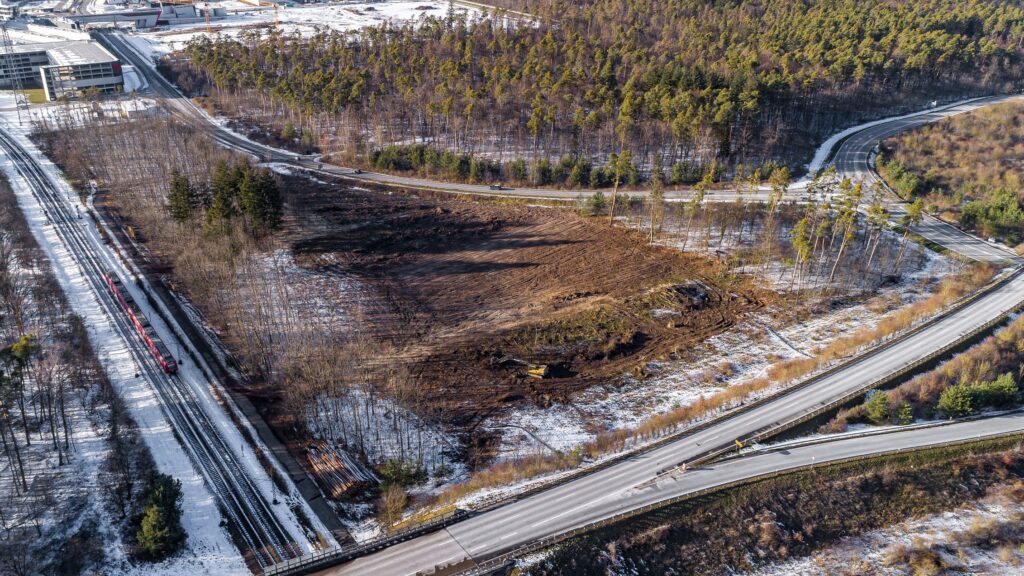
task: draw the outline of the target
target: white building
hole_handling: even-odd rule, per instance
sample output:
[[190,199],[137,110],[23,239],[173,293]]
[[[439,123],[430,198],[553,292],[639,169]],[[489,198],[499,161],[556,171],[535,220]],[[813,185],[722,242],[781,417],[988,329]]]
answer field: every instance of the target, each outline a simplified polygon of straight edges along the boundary
[[0,2],[0,20],[12,20],[16,18],[18,14],[18,6],[14,4],[4,3],[6,2]]
[[9,52],[0,52],[0,88],[13,88],[15,79],[20,79],[23,87],[43,87],[48,101],[52,101],[64,98],[77,98],[88,92],[111,93],[123,88],[123,76],[120,61],[95,42],[71,41],[50,43],[14,45]]

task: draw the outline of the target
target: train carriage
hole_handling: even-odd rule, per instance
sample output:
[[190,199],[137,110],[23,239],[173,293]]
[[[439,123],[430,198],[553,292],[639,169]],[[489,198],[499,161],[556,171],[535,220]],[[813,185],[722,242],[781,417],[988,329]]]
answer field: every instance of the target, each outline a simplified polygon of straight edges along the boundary
[[169,374],[176,373],[178,369],[177,362],[163,343],[129,292],[124,288],[123,284],[114,272],[108,272],[103,275],[105,282],[132,323],[154,358],[164,371]]

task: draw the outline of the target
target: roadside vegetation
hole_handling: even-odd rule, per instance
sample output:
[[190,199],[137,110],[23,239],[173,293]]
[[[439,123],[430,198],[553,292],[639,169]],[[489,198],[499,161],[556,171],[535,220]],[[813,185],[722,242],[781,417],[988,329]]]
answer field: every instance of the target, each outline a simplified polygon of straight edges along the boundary
[[1012,247],[1024,241],[1024,185],[1024,166],[1019,162],[1024,150],[1024,102],[1012,101],[943,120],[886,140],[883,145],[883,154],[878,163],[879,171],[896,192],[905,199],[922,201],[926,210],[987,238],[999,239]]
[[348,163],[453,180],[575,187],[610,187],[643,179],[659,154],[673,184],[696,184],[712,166],[730,174],[742,163],[765,180],[776,166],[805,164],[815,143],[857,121],[922,105],[924,96],[956,97],[1011,88],[1019,77],[1024,11],[1016,4],[984,0],[879,1],[828,0],[709,3],[695,0],[596,0],[581,2],[542,0],[527,4],[536,21],[454,14],[343,32],[318,32],[307,36],[249,31],[238,37],[196,38],[185,51],[190,62],[167,60],[163,68],[191,93],[208,95],[209,106],[273,139],[304,151],[316,150]]
[[807,556],[770,564],[751,573],[757,576],[782,576],[791,574],[818,573],[840,576],[861,576],[867,574],[895,573],[921,576],[956,573],[993,574],[1017,574],[1024,565],[1024,550],[1019,546],[1024,537],[1024,483],[1015,481],[989,489],[982,499],[953,510],[909,518],[897,524],[841,540],[835,545],[824,547]]
[[[1024,500],[1021,487],[1024,476],[1024,455],[1017,439],[1011,438],[830,466],[759,481],[721,493],[658,510],[576,539],[556,548],[550,555],[521,569],[532,576],[613,573],[649,574],[682,573],[701,575],[734,574],[805,555],[825,545],[912,517],[950,510],[989,494],[1000,494],[1018,504]],[[984,540],[987,549],[1018,546],[1022,519],[1012,517],[1002,524],[982,526],[964,535],[958,546],[972,546]],[[941,559],[935,549],[905,547],[888,559],[891,566],[915,574],[941,574]],[[956,544],[949,553],[956,557]],[[940,569],[928,571],[933,564]]]
[[1019,385],[1024,374],[1024,349],[1019,345],[1024,338],[1024,319],[1018,317],[1005,328],[931,371],[920,375],[890,390],[876,393],[868,397],[864,404],[842,411],[823,428],[827,431],[842,431],[851,423],[866,422],[877,424],[907,424],[918,418],[928,419],[966,416],[987,409],[1001,409],[1020,405]]
[[[0,443],[3,453],[0,463],[0,573],[26,576],[101,572],[122,558],[147,559],[137,546],[136,533],[142,529],[145,503],[149,495],[145,480],[154,473],[154,465],[138,431],[94,355],[88,336],[89,330],[68,306],[45,253],[33,238],[7,180],[0,181]],[[161,557],[175,552],[184,541],[183,535],[163,547]]]

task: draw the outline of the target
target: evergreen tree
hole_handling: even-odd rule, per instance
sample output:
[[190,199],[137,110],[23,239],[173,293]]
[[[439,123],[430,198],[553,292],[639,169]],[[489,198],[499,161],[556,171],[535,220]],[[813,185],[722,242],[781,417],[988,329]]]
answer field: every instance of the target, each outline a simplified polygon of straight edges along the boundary
[[869,398],[866,404],[866,411],[868,419],[876,425],[885,424],[889,417],[889,406],[887,394],[880,391],[875,391]]
[[181,503],[182,495],[180,481],[164,474],[157,474],[150,479],[147,501],[136,537],[138,544],[143,556],[151,560],[158,560],[164,558],[177,551],[188,537],[181,524]]
[[654,162],[650,179],[651,184],[650,197],[650,220],[651,224],[650,237],[651,244],[654,242],[660,229],[662,217],[664,213],[664,178],[663,161],[661,155],[655,155]]
[[195,202],[192,187],[188,179],[175,169],[172,173],[168,198],[168,210],[172,218],[178,221],[184,221],[190,219],[193,213],[193,206]]
[[242,210],[248,218],[253,228],[263,228],[272,229],[278,227],[281,219],[282,203],[276,182],[270,172],[266,170],[245,172],[239,190],[239,197]]
[[212,182],[212,203],[208,216],[208,220],[228,220],[237,215],[237,204],[238,186],[240,182],[237,169],[232,169],[225,160],[219,160],[215,167]]
[[974,395],[968,386],[964,385],[955,385],[945,389],[941,394],[937,406],[938,410],[951,417],[958,417],[970,414],[974,411]]

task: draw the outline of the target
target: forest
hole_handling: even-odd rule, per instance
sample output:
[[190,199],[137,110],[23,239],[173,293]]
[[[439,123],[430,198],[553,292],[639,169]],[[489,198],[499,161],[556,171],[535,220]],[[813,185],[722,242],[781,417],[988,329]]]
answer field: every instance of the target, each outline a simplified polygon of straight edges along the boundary
[[766,176],[775,165],[787,164],[797,173],[808,159],[815,143],[846,125],[940,99],[1012,89],[1020,76],[1024,10],[1018,4],[986,0],[872,1],[838,0],[708,2],[696,0],[536,0],[526,4],[538,19],[528,23],[509,17],[449,13],[404,24],[390,23],[350,32],[320,32],[307,36],[249,31],[238,38],[198,36],[184,51],[189,61],[165,60],[163,69],[194,95],[208,95],[207,104],[242,122],[257,125],[267,137],[302,150],[317,150],[353,163],[458,180],[526,182],[537,185],[604,186],[618,180],[599,170],[614,155],[629,154],[642,177],[658,155],[674,183],[696,183],[716,161],[726,176],[740,168]]

